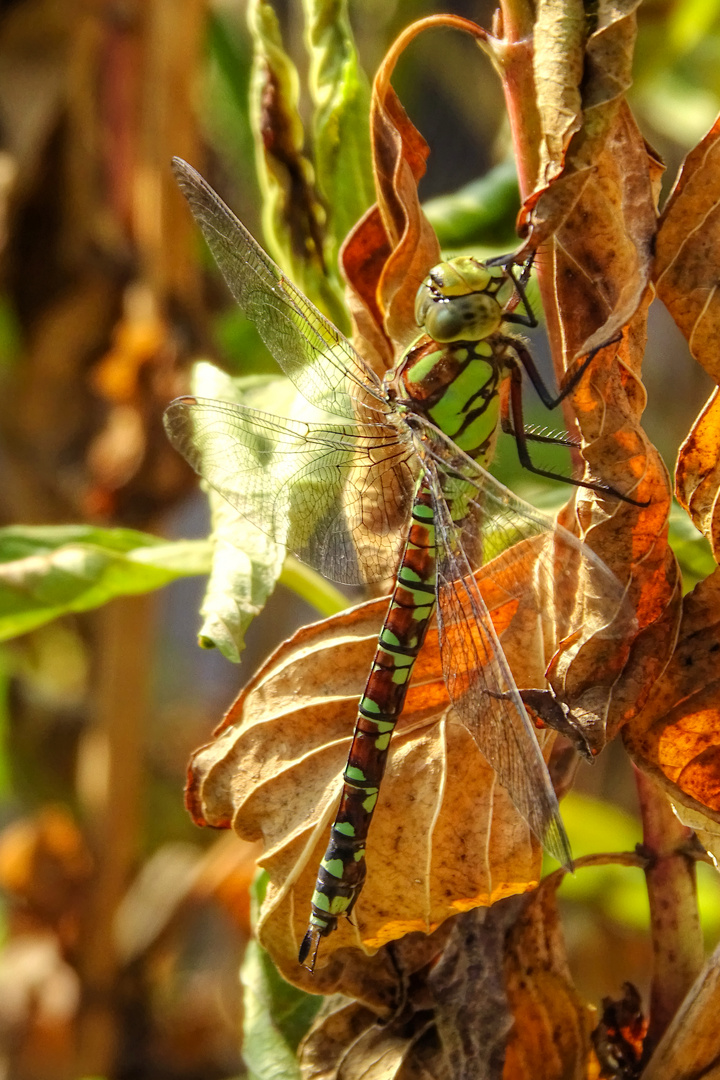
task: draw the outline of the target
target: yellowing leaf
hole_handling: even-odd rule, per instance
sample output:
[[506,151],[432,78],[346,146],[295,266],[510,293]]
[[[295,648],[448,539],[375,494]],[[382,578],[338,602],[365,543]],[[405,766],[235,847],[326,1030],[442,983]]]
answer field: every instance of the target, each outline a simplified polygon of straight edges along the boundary
[[716,382],[720,382],[720,364],[718,360],[717,343],[720,326],[720,292],[718,288],[718,277],[720,241],[720,118],[697,146],[687,155],[674,188],[663,210],[658,231],[654,275],[658,295],[665,304],[688,341],[692,354]]
[[197,752],[192,767],[188,804],[199,822],[222,827],[231,824],[243,837],[264,840],[265,851],[261,861],[271,878],[259,928],[260,939],[288,979],[327,993],[340,974],[332,958],[346,946],[374,951],[386,942],[415,930],[428,933],[450,915],[533,886],[539,878],[540,850],[466,730],[450,710],[440,668],[437,634],[421,650],[403,713],[394,736],[367,851],[368,879],[353,915],[356,926],[345,920],[321,948],[314,977],[297,964],[297,951],[305,931],[313,887],[337,805],[360,692],[370,665],[387,600],[372,601],[301,631],[281,647],[244,690],[226,718],[216,742]]
[[716,561],[720,560],[720,398],[716,389],[701,412],[680,450],[676,470],[676,492],[679,500],[687,511],[696,527],[709,540]]
[[657,683],[645,707],[625,727],[623,733],[627,748],[638,765],[659,780],[672,799],[716,821],[720,821],[720,683],[718,663],[720,652],[720,572],[716,571],[684,598],[676,646],[671,662]]
[[505,971],[508,1003],[514,1022],[508,1037],[503,1080],[524,1080],[531,1076],[536,1080],[584,1080],[587,1074],[593,1013],[581,1000],[571,978],[557,909],[556,890],[561,878],[554,876],[545,880],[535,893],[522,902],[522,908],[505,942]]

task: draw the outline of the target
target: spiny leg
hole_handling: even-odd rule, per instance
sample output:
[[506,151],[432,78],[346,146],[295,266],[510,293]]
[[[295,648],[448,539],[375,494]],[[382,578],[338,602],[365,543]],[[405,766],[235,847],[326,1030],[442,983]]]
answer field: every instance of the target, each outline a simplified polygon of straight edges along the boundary
[[[649,505],[624,494],[611,486],[597,482],[578,479],[540,468],[533,463],[528,448],[528,436],[524,428],[522,374],[519,365],[511,361],[508,364],[510,375],[510,412],[515,440],[521,465],[529,471],[542,476],[578,487],[615,497],[628,504],[643,507]],[[544,405],[549,409],[555,408],[575,387],[598,351],[605,345],[593,350],[567,381],[556,398],[550,396],[529,352],[522,342],[512,339],[507,339],[507,343],[514,349],[537,391]]]

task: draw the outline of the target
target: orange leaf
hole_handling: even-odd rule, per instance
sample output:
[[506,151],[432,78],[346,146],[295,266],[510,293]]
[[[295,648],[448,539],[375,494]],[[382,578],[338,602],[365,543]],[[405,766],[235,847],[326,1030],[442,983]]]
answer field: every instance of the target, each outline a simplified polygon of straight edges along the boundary
[[353,319],[353,336],[369,362],[381,371],[392,366],[396,356],[407,348],[419,334],[414,309],[417,289],[431,268],[440,261],[440,248],[433,229],[421,208],[417,191],[418,180],[424,175],[429,148],[406,114],[389,81],[398,58],[412,39],[424,30],[447,26],[464,30],[476,38],[484,38],[484,31],[470,21],[454,16],[433,16],[414,23],[401,34],[389,51],[375,76],[371,105],[371,139],[377,202],[361,220],[348,237],[341,252],[341,261],[348,286],[347,299]]
[[196,753],[191,768],[188,803],[204,823],[224,827],[230,822],[244,839],[263,839],[265,850],[261,860],[271,879],[258,933],[286,978],[325,993],[328,979],[337,979],[337,965],[326,971],[334,954],[348,945],[372,950],[415,929],[428,933],[450,915],[534,886],[539,878],[540,850],[466,730],[451,711],[441,672],[436,629],[420,652],[403,713],[394,736],[367,852],[368,878],[353,916],[358,926],[345,919],[322,947],[314,977],[298,965],[297,952],[306,926],[312,892],[339,794],[360,692],[369,668],[387,599],[371,601],[300,631],[279,649],[243,691],[227,716],[215,742]]
[[720,236],[720,118],[686,158],[674,188],[663,210],[657,237],[654,277],[658,293],[688,341],[692,354],[716,382],[720,383],[720,366],[717,353],[717,342],[720,331],[720,294],[718,287]]
[[683,599],[681,620],[674,655],[643,710],[625,726],[623,734],[628,750],[638,766],[658,779],[672,799],[716,821],[720,821],[720,683],[718,675],[718,658],[720,651],[720,570],[713,574]]
[[556,890],[561,878],[554,876],[545,880],[535,892],[523,901],[522,910],[505,941],[505,973],[508,1002],[514,1021],[507,1043],[503,1080],[562,1080],[572,1077],[585,1078],[590,1052],[590,1033],[592,1026],[592,1011],[581,1000],[572,982],[557,911]]
[[640,423],[646,397],[638,373],[644,345],[647,299],[618,342],[600,351],[572,397],[574,410],[586,444],[582,452],[592,476],[601,475],[604,482],[650,504],[644,508],[616,500],[599,503],[590,493],[583,493],[558,517],[562,524],[582,537],[627,588],[629,602],[636,616],[639,634],[634,641],[629,664],[626,652],[599,636],[590,639],[576,655],[567,652],[553,663],[552,681],[559,696],[571,705],[582,695],[584,686],[597,687],[599,671],[604,684],[619,675],[613,687],[607,718],[608,738],[614,733],[648,693],[670,657],[673,639],[666,634],[667,613],[678,600],[679,572],[667,542],[670,501],[669,478],[662,459],[645,434]]
[[687,511],[696,527],[709,540],[716,561],[720,560],[720,401],[717,388],[701,412],[680,450],[676,470],[676,491],[678,499]]

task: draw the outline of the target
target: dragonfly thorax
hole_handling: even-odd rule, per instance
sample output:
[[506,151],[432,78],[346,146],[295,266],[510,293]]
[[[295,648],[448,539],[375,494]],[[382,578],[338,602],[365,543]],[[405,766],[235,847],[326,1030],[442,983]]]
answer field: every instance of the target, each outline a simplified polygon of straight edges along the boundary
[[410,413],[421,414],[473,457],[490,451],[498,423],[498,390],[505,373],[503,356],[494,349],[492,339],[440,345],[424,336],[410,348],[386,381],[388,396],[396,405]]
[[463,256],[434,266],[418,291],[415,306],[415,315],[418,325],[435,341],[445,343],[460,341],[479,341],[487,337],[500,327],[506,305],[513,293],[513,281],[502,267],[490,267],[471,257]]

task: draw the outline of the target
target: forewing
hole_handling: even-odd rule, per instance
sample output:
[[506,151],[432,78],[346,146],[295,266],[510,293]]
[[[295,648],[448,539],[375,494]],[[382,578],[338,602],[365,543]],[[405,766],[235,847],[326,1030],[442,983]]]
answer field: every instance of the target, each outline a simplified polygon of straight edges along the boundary
[[[436,430],[426,432],[425,446],[438,471],[441,484],[451,506],[456,538],[472,571],[486,567],[479,580],[483,592],[482,578],[502,579],[503,594],[521,605],[523,626],[532,628],[536,640],[543,642],[543,670],[533,673],[538,687],[546,673],[559,697],[569,706],[583,726],[583,735],[596,753],[604,746],[606,720],[614,688],[636,629],[636,619],[624,587],[595,553],[574,535],[517,497]],[[517,650],[523,656],[524,645]]]
[[358,418],[357,402],[363,405],[363,418],[374,415],[381,420],[387,411],[380,382],[347,340],[282,273],[242,224],[198,172],[181,159],[174,158],[173,168],[176,179],[233,295],[244,312],[255,324],[262,338],[285,373],[308,401],[324,411],[353,420]]
[[185,396],[172,402],[165,413],[165,426],[171,442],[202,478],[252,523],[333,580],[348,584],[362,584],[392,576],[396,567],[400,539],[404,534],[412,500],[414,480],[412,456],[393,428],[378,425],[368,428],[355,424],[311,424],[274,416],[239,404]]
[[549,852],[564,865],[571,865],[571,857],[556,798],[539,745],[471,567],[465,554],[436,470],[432,466],[429,471],[436,509],[438,623],[441,657],[446,686],[455,711],[465,725],[531,829]]

